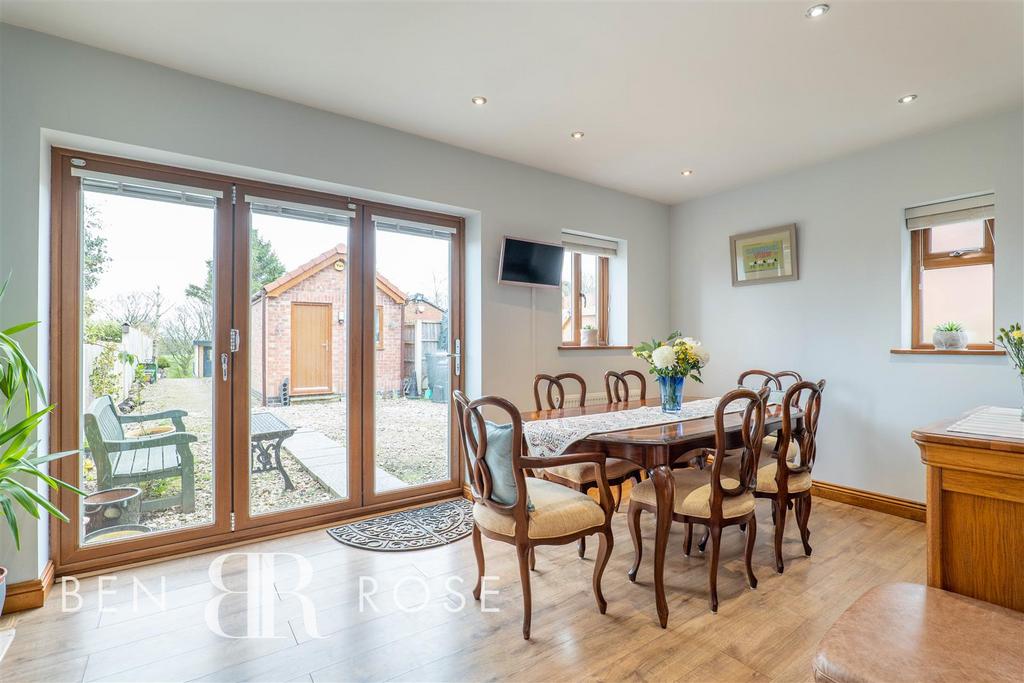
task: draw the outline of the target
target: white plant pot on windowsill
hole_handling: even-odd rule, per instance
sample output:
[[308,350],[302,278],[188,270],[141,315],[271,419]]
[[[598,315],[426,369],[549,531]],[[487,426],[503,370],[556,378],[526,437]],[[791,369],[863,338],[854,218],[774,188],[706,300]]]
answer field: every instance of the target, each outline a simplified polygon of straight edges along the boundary
[[967,333],[963,331],[942,331],[936,330],[933,334],[933,343],[936,349],[941,350],[961,350],[966,348],[968,341]]
[[581,329],[581,346],[592,347],[598,345],[597,333],[597,329]]

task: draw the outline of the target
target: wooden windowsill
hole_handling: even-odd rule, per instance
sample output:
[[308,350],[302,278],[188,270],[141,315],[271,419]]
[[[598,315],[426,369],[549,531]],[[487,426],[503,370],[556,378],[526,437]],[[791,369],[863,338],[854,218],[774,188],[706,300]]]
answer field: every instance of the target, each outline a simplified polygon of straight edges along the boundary
[[606,345],[588,346],[566,345],[560,345],[556,348],[561,351],[562,350],[584,351],[589,350],[631,350],[634,348],[629,345]]
[[1005,355],[1005,351],[999,348],[993,349],[975,349],[951,350],[927,348],[894,348],[889,350],[891,354],[908,355],[912,354],[927,355],[970,356],[998,356]]

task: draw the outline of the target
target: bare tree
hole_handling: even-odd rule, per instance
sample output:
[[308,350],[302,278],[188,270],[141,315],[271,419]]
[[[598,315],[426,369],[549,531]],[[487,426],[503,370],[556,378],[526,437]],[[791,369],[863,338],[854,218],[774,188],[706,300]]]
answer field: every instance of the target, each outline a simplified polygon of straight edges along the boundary
[[158,286],[151,292],[144,292],[138,291],[120,295],[103,303],[104,312],[118,323],[127,323],[132,326],[142,329],[155,335],[159,331],[161,318],[166,312],[166,302]]
[[195,342],[201,340],[210,340],[212,332],[212,308],[200,301],[192,299],[174,309],[174,315],[165,322],[160,331],[159,345],[160,353],[171,357],[172,368],[178,376],[191,376],[191,366]]
[[433,294],[431,302],[442,310],[447,311],[449,306],[449,283],[447,275],[435,271],[432,273],[433,289]]

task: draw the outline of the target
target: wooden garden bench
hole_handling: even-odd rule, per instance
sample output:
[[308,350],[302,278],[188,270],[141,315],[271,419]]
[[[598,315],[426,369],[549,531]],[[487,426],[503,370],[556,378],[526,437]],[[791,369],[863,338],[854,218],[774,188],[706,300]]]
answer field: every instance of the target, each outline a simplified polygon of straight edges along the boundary
[[[186,432],[183,419],[188,413],[182,410],[171,410],[145,415],[118,415],[112,399],[108,394],[94,400],[84,415],[84,429],[90,452],[97,469],[97,483],[100,490],[166,478],[181,477],[181,495],[156,499],[143,500],[141,505],[144,512],[169,508],[180,504],[183,513],[192,513],[195,508],[195,485],[193,456],[189,444],[198,441],[196,436]],[[124,435],[123,425],[170,418],[175,431],[145,436],[133,437]]]

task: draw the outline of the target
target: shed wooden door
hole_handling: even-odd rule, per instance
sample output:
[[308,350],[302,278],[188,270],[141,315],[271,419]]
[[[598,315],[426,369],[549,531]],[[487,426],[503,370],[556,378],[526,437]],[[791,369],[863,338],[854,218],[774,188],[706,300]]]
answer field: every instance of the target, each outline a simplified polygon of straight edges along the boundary
[[331,342],[331,305],[318,303],[291,303],[291,367],[292,395],[331,393],[331,359],[332,355]]

